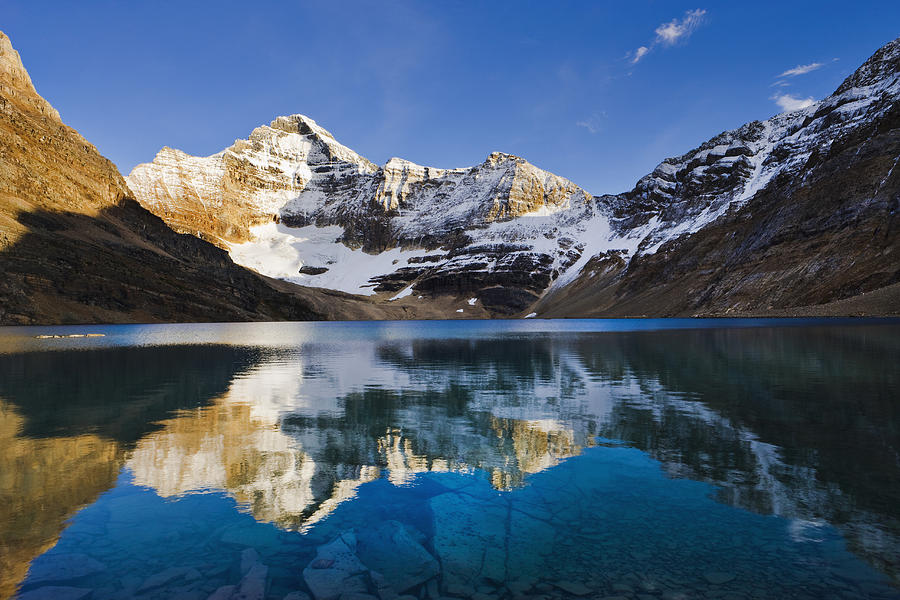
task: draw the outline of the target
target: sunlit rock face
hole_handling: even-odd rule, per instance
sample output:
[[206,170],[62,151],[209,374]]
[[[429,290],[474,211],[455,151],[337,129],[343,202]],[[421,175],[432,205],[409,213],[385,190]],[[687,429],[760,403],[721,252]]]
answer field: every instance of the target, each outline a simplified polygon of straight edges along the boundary
[[10,598],[27,572],[31,561],[54,545],[65,526],[65,522],[81,507],[93,501],[114,483],[124,460],[124,449],[114,441],[94,435],[37,439],[20,436],[24,420],[11,405],[0,399],[0,541],[0,598]]
[[12,99],[19,105],[55,120],[60,121],[60,115],[48,102],[38,95],[17,51],[13,47],[11,41],[4,33],[0,31],[0,96]]
[[8,37],[0,31],[0,271],[0,324],[22,324],[214,321],[278,319],[305,319],[319,315],[302,298],[277,290],[254,274],[235,265],[222,250],[192,237],[175,234],[164,222],[139,205],[115,166],[77,132],[64,124],[55,110],[36,91]]
[[137,166],[127,179],[141,204],[165,220],[175,230],[201,236],[229,249],[234,260],[267,275],[306,285],[332,288],[359,294],[394,293],[414,285],[421,293],[458,296],[485,290],[480,304],[491,312],[514,312],[528,304],[579,257],[583,247],[574,241],[577,232],[594,231],[606,221],[589,194],[568,180],[538,168],[519,157],[497,152],[472,168],[438,169],[394,157],[380,168],[341,144],[307,116],[279,117],[218,154],[202,158],[164,147],[152,163]]
[[144,206],[161,217],[177,231],[199,235],[224,247],[229,243],[241,243],[251,239],[250,228],[277,219],[281,207],[305,188],[313,176],[313,169],[325,169],[336,172],[362,171],[368,174],[376,168],[354,152],[336,142],[330,133],[302,115],[290,117],[278,117],[270,125],[256,128],[246,140],[237,140],[234,145],[211,157],[195,157],[171,148],[162,148],[152,163],[138,165],[128,177],[129,185]]

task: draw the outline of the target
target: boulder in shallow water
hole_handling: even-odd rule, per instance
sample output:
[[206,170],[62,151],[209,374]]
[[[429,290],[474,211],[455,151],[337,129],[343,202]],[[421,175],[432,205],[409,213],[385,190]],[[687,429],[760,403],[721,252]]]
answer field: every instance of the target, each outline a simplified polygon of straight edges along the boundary
[[252,548],[247,548],[241,552],[240,567],[240,571],[242,576],[248,573],[254,565],[260,563],[260,557],[257,551]]
[[452,586],[475,585],[481,580],[506,581],[508,557],[506,551],[508,533],[506,527],[509,520],[509,506],[505,501],[494,498],[481,500],[466,494],[451,492],[432,497],[430,503],[434,517],[434,548],[440,560],[443,584],[448,593]]
[[393,587],[389,585],[383,576],[378,571],[370,570],[369,575],[372,583],[375,589],[375,593],[380,600],[398,600],[400,594]]
[[357,556],[368,568],[381,574],[385,583],[399,592],[404,592],[431,579],[437,575],[440,569],[437,560],[418,542],[404,525],[392,519],[372,528],[368,528],[358,532]]
[[355,534],[344,533],[333,541],[318,548],[316,556],[303,571],[304,580],[316,600],[337,600],[343,593],[368,593],[367,581],[368,569],[356,555],[357,542]]
[[241,568],[243,576],[240,582],[236,585],[227,585],[219,588],[206,600],[263,600],[266,594],[268,567],[260,562],[258,554],[251,549],[242,552],[242,561]]
[[265,596],[268,571],[268,567],[261,563],[257,562],[252,565],[244,576],[231,596],[230,600],[263,600]]

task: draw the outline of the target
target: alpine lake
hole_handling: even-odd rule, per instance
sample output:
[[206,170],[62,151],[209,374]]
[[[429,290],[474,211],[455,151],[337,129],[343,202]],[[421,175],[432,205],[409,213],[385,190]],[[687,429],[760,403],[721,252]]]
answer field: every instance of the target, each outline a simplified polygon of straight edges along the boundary
[[636,320],[567,320],[281,323],[10,327],[0,329],[0,598],[238,600],[615,599],[900,598],[900,321],[868,319],[640,319]]

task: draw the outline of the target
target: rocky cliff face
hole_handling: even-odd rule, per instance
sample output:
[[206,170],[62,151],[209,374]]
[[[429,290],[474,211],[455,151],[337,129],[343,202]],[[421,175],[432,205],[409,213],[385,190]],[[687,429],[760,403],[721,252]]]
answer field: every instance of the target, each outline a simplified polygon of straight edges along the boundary
[[328,310],[313,308],[313,304],[329,304],[307,290],[269,281],[234,264],[225,252],[192,236],[175,234],[163,221],[138,205],[116,167],[75,131],[62,123],[57,112],[36,91],[8,37],[0,33],[0,249],[0,324],[39,324],[96,322],[202,321],[317,318]]
[[663,162],[630,192],[600,199],[612,208],[614,226],[626,231],[655,224],[630,262],[596,259],[569,288],[547,296],[537,310],[543,314],[621,315],[760,314],[897,314],[900,310],[900,238],[897,227],[897,209],[900,198],[900,171],[895,169],[900,156],[900,39],[881,48],[830,96],[812,106],[726,132],[684,155]]
[[364,294],[383,293],[387,299],[402,291],[433,295],[478,296],[483,306],[500,313],[516,312],[532,303],[554,278],[580,255],[573,234],[559,232],[560,219],[578,230],[597,209],[590,195],[569,181],[537,168],[518,157],[494,152],[481,165],[460,169],[435,169],[394,157],[380,168],[339,143],[329,133],[303,114],[278,118],[222,152],[204,159],[164,148],[152,163],[137,166],[127,180],[140,202],[177,230],[217,241],[237,261],[264,274],[302,284]]
[[[215,240],[238,262],[267,275],[305,285],[337,289],[413,306],[439,298],[451,298],[447,306],[471,316],[489,316],[534,313],[560,316],[648,314],[667,315],[775,312],[853,298],[900,281],[894,250],[898,236],[891,226],[897,198],[896,134],[898,40],[882,48],[832,95],[810,107],[725,132],[682,156],[666,159],[628,193],[593,197],[571,182],[540,169],[515,156],[494,152],[481,165],[459,169],[437,169],[394,158],[379,168],[341,144],[309,118],[299,115],[278,118],[219,154],[201,159],[165,148],[152,163],[138,166],[127,179],[140,202],[176,229]],[[861,311],[852,303],[836,310]]]
[[56,121],[60,121],[60,115],[52,106],[35,91],[34,87],[17,51],[13,48],[11,41],[4,33],[0,31],[0,96],[12,101],[22,109],[45,116]]
[[330,133],[311,120],[299,117],[280,117],[267,126],[256,127],[247,140],[237,140],[233,146],[211,157],[194,157],[172,148],[162,148],[152,163],[140,165],[129,174],[129,184],[144,206],[160,216],[176,231],[194,234],[225,247],[230,243],[241,243],[251,239],[250,228],[276,219],[280,208],[289,200],[296,197],[313,177],[313,169],[346,174],[375,172],[375,166],[349,149],[339,144]]

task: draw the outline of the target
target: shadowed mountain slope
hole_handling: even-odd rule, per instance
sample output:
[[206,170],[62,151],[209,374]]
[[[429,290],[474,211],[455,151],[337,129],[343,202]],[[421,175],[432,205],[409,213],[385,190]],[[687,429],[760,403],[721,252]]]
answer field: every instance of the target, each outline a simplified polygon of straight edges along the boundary
[[61,121],[58,113],[36,92],[9,38],[0,32],[0,273],[0,324],[37,324],[106,322],[212,321],[313,319],[337,316],[347,297],[271,281],[234,264],[224,251],[192,236],[176,233],[137,203],[116,168],[89,143]]

